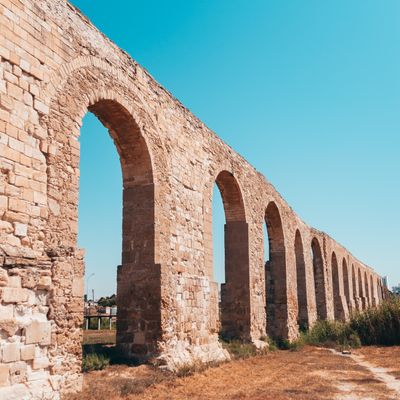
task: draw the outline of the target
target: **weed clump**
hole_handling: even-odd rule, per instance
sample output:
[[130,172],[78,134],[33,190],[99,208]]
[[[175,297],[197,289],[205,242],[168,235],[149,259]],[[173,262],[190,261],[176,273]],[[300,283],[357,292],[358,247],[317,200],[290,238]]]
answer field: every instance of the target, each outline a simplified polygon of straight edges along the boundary
[[[269,336],[263,341],[266,341],[268,346],[267,349],[267,351],[275,351],[279,349],[279,346],[277,342],[270,337]],[[261,338],[260,340],[262,340]]]
[[258,354],[258,350],[254,344],[237,340],[230,340],[232,341],[223,342],[223,346],[230,354],[234,359],[243,359],[248,358],[254,356]]
[[213,368],[218,366],[223,362],[212,362],[204,363],[199,362],[191,364],[186,364],[182,365],[179,369],[175,371],[175,375],[178,377],[183,377],[190,376],[196,373],[202,372],[210,368]]
[[83,354],[82,367],[82,371],[85,372],[97,370],[101,370],[108,366],[110,363],[110,359],[103,354],[93,353]]

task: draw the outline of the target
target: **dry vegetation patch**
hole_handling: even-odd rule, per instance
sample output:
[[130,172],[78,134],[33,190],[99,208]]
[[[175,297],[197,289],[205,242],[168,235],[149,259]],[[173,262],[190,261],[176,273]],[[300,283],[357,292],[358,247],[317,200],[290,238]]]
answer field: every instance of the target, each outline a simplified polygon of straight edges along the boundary
[[333,354],[328,350],[306,346],[298,351],[277,351],[262,355],[213,366],[201,372],[197,372],[189,376],[180,377],[149,366],[130,367],[117,365],[111,366],[102,371],[96,371],[85,374],[83,393],[68,398],[75,400],[103,399],[112,400],[182,400],[186,399],[195,400],[251,399],[256,400],[267,399],[282,400],[297,399],[301,400],[320,399],[372,399],[385,400],[394,399],[393,394],[384,384],[348,357]]

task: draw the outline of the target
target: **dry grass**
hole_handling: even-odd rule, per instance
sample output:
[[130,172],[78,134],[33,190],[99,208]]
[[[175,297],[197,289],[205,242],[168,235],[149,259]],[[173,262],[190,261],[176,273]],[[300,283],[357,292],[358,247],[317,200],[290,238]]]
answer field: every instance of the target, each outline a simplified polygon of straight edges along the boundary
[[174,375],[167,372],[163,372],[156,368],[146,365],[135,367],[131,367],[123,365],[113,365],[102,371],[96,371],[85,373],[83,393],[67,396],[63,399],[74,400],[100,400],[104,399],[111,400],[127,399],[129,396],[143,393],[149,387],[164,381],[175,379]]
[[96,371],[85,374],[83,392],[76,396],[70,396],[66,399],[93,400],[97,399],[118,400],[201,400],[236,400],[240,399],[263,400],[272,399],[276,400],[349,399],[361,399],[365,398],[388,400],[394,398],[383,383],[377,380],[366,370],[349,358],[333,354],[329,350],[306,347],[298,351],[278,351],[242,360],[236,360],[198,372],[190,376],[182,377],[163,372],[149,366],[132,367],[113,365],[102,371]]

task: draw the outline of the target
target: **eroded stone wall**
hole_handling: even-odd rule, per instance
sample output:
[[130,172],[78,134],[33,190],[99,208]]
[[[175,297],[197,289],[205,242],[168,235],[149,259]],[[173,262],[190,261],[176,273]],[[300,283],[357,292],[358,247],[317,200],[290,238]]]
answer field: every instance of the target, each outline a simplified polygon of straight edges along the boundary
[[[171,368],[197,361],[223,360],[229,357],[218,341],[219,332],[261,345],[267,331],[273,335],[293,339],[297,337],[300,325],[312,326],[318,315],[322,318],[348,318],[350,312],[379,304],[385,295],[380,277],[327,235],[309,227],[299,218],[265,178],[221,140],[165,90],[141,67],[97,30],[79,11],[63,0],[0,0],[0,366],[0,399],[57,399],[60,393],[79,390],[81,384],[84,254],[77,246],[79,173],[79,131],[85,112],[92,111],[109,130],[120,157],[123,177],[123,237],[122,264],[118,271],[118,308],[117,343],[126,356],[144,360],[156,357]],[[218,305],[218,288],[213,276],[211,213],[213,188],[216,183],[221,192],[226,216],[225,239],[227,281],[222,290],[221,310]],[[265,266],[263,227],[267,223],[271,250],[269,265]],[[311,253],[312,242],[319,248],[318,261]],[[268,306],[273,312],[267,321]]]

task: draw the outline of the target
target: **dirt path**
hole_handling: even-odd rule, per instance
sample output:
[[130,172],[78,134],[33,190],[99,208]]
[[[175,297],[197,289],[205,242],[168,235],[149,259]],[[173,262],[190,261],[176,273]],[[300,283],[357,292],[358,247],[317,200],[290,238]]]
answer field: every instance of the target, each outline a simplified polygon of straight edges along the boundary
[[[342,393],[337,395],[335,399],[342,400],[350,400],[384,398],[384,395],[388,395],[389,398],[400,399],[400,381],[394,376],[389,373],[387,369],[378,367],[365,359],[364,355],[355,353],[347,354],[343,354],[334,350],[329,350],[337,357],[342,357],[350,359],[357,365],[363,369],[363,372],[369,374],[374,382],[380,382],[386,386],[384,393],[376,394],[372,394],[370,391],[370,384],[363,385],[359,378],[358,381],[351,379],[341,377],[340,374],[336,374],[335,378],[337,387]],[[396,364],[396,359],[392,358],[392,363]]]
[[[256,400],[289,400],[293,399],[306,400],[320,399],[353,400],[391,400],[400,399],[400,395],[392,384],[400,381],[386,369],[382,371],[374,358],[368,359],[368,354],[361,351],[351,356],[344,356],[340,354],[333,354],[330,350],[307,347],[297,352],[279,351],[263,356],[230,362],[184,378],[166,377],[146,366],[137,368],[118,366],[111,367],[106,370],[87,374],[85,378],[85,391],[77,397],[81,400],[96,399],[119,400],[186,400],[229,400],[249,399]],[[399,358],[386,354],[385,364],[399,367]],[[383,378],[383,372],[394,379],[391,383]]]
[[356,353],[349,356],[357,363],[366,369],[378,379],[384,383],[392,391],[396,394],[396,398],[400,398],[400,370],[399,372],[400,365],[400,347],[394,347],[380,348],[378,347],[372,347],[368,348],[365,348],[355,352]]

